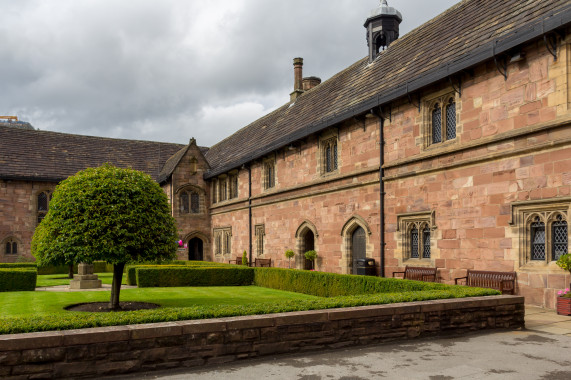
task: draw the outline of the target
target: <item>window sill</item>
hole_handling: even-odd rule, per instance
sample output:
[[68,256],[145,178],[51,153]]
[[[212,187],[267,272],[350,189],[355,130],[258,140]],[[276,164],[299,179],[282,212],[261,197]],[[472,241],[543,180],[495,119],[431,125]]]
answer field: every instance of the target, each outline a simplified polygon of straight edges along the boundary
[[568,272],[558,267],[555,261],[548,262],[544,261],[529,261],[520,267],[517,271],[523,273],[539,273],[539,272],[543,273],[554,274],[564,274]]
[[431,258],[424,258],[420,259],[416,258],[405,258],[403,261],[403,265],[407,266],[426,267],[434,267],[435,264],[433,259]]

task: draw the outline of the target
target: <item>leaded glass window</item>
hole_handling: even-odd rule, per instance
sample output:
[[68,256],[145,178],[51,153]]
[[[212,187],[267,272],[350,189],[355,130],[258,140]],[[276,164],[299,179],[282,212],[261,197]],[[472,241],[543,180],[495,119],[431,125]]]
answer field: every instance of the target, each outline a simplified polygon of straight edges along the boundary
[[12,242],[12,254],[18,254],[18,244],[16,242]]
[[415,225],[411,230],[411,240],[410,238],[411,244],[411,248],[410,257],[413,258],[419,258],[419,235],[418,230]]
[[335,142],[333,146],[333,163],[335,171],[337,168],[338,170],[338,152],[337,143]]
[[183,192],[180,196],[180,207],[181,213],[186,214],[190,213],[189,212],[189,197],[187,192]]
[[216,238],[216,254],[220,254],[222,250],[221,237],[222,239],[221,235],[217,235]]
[[38,211],[48,211],[48,194],[44,193],[46,192],[41,192],[38,196]]
[[199,208],[200,204],[199,199],[199,194],[196,192],[191,192],[190,199],[190,209],[193,214],[198,214],[199,212]]
[[563,255],[568,254],[568,227],[567,222],[563,219],[561,215],[558,215],[556,219],[552,224],[552,259],[557,260]]
[[239,197],[238,196],[238,176],[236,175],[234,175],[230,177],[230,197],[231,199]]
[[442,117],[440,105],[436,103],[432,112],[432,142],[435,143],[440,143],[442,140]]
[[545,260],[546,256],[545,235],[545,225],[538,216],[536,217],[534,222],[531,225],[531,246],[532,250],[531,255],[531,260]]
[[220,189],[219,200],[221,201],[225,201],[227,198],[227,182],[225,179],[221,179],[219,183],[219,191]]
[[456,107],[453,99],[450,99],[449,103],[446,108],[446,139],[448,140],[456,138]]
[[333,170],[332,166],[333,166],[332,160],[331,147],[330,145],[327,145],[326,152],[326,170],[327,172],[331,172]]
[[12,246],[10,242],[6,242],[5,247],[5,253],[7,254],[11,254],[12,252],[11,246],[12,248]]
[[423,230],[423,258],[430,258],[431,253],[430,250],[430,229],[427,225]]

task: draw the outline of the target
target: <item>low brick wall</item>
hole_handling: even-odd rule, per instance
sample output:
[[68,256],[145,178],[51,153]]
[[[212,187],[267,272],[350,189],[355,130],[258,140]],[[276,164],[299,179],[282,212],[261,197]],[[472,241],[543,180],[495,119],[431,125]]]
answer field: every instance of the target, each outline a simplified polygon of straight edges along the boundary
[[64,331],[7,335],[0,335],[0,377],[28,379],[71,377],[88,377],[182,367],[190,367],[227,362],[266,355],[310,351],[423,337],[465,333],[488,329],[511,329],[524,327],[524,298],[517,296],[493,296],[462,299],[441,300],[266,315],[98,328]]

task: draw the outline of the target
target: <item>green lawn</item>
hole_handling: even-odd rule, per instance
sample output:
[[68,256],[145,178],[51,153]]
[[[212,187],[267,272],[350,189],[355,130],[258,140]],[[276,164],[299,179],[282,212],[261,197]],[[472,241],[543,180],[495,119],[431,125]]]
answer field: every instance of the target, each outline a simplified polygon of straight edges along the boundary
[[[318,297],[253,286],[241,287],[200,287],[127,289],[121,290],[120,301],[135,301],[156,303],[164,307],[180,308],[184,307],[234,305],[247,305],[271,303],[276,303],[284,301],[320,299]],[[61,314],[63,316],[72,313],[64,310],[66,306],[80,303],[95,302],[108,302],[110,297],[110,291],[80,292],[45,292],[14,292],[0,293],[0,318],[13,317],[23,317]]]

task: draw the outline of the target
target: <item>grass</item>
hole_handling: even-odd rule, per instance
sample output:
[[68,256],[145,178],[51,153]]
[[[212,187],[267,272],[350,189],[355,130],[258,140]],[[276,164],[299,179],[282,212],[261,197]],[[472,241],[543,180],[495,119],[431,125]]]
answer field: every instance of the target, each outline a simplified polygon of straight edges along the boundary
[[[319,297],[252,286],[245,287],[241,287],[167,288],[122,289],[120,297],[121,301],[132,301],[156,303],[166,308],[176,308],[221,305],[245,305],[271,303],[285,301],[318,299]],[[2,307],[0,314],[1,318],[38,316],[59,314],[63,317],[73,313],[63,309],[67,306],[80,303],[97,302],[108,302],[110,297],[110,291],[97,291],[93,292],[14,292],[0,293],[0,303]]]

